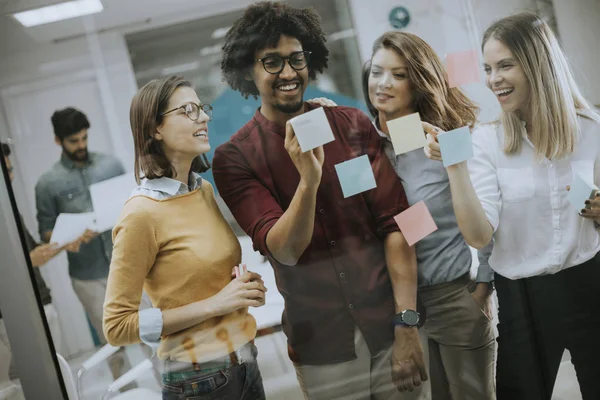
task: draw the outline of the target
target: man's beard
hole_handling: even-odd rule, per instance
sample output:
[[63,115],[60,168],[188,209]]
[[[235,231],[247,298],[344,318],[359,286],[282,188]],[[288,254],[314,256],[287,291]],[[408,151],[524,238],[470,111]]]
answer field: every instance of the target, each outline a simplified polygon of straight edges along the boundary
[[66,150],[64,146],[63,145],[63,150],[64,152],[71,161],[78,162],[83,162],[88,161],[89,155],[87,148],[84,150],[78,150],[74,152],[70,152]]
[[283,103],[276,103],[272,106],[276,109],[284,113],[289,114],[294,114],[301,110],[304,104],[303,100],[301,100],[297,102],[282,104]]

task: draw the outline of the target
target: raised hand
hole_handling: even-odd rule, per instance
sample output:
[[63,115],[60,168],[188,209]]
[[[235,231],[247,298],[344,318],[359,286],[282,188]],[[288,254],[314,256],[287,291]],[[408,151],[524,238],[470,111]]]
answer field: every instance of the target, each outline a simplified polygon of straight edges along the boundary
[[324,152],[322,146],[306,152],[303,152],[290,122],[286,122],[286,133],[284,146],[301,177],[301,181],[307,185],[317,187],[320,183],[322,175],[322,169],[324,161]]

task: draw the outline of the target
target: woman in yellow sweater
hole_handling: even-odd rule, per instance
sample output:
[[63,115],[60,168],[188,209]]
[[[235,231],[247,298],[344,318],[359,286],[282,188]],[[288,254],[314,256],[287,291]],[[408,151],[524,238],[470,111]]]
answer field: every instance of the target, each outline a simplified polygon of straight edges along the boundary
[[[159,359],[164,360],[163,383],[163,399],[261,399],[265,397],[260,374],[256,362],[256,348],[252,342],[256,333],[256,323],[247,308],[264,306],[266,289],[260,275],[248,271],[232,278],[232,269],[241,262],[241,250],[238,240],[218,209],[211,184],[197,174],[210,168],[205,153],[210,150],[207,124],[212,114],[212,107],[200,102],[190,83],[177,76],[148,82],[133,98],[130,111],[130,120],[135,146],[135,173],[139,186],[128,201],[113,232],[114,247],[104,307],[104,332],[110,344],[119,346],[143,341],[157,350]],[[155,308],[139,311],[142,290],[146,291]]]

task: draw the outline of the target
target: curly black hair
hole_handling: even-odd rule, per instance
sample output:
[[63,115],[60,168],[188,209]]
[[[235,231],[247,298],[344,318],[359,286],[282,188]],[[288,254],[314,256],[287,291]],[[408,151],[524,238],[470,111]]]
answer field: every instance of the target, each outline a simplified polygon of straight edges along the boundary
[[261,1],[246,8],[242,17],[236,21],[226,35],[223,47],[223,58],[221,64],[223,79],[233,89],[239,91],[246,99],[251,95],[256,98],[260,95],[254,82],[245,78],[255,61],[255,53],[267,47],[276,47],[281,35],[291,36],[299,40],[305,51],[311,51],[308,67],[310,79],[316,79],[316,72],[322,73],[327,66],[329,51],[325,45],[326,35],[321,26],[321,17],[311,8],[299,9],[277,2]]

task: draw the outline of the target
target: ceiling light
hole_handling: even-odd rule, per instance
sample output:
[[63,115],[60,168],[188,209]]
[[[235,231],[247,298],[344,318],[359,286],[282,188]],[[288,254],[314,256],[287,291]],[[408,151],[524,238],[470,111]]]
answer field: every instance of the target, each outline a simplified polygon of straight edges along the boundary
[[230,30],[231,26],[226,26],[228,27],[223,27],[215,29],[212,33],[211,36],[212,38],[217,40],[220,39],[224,38],[229,30]]
[[73,0],[36,9],[12,14],[12,16],[20,22],[24,27],[30,27],[59,21],[100,12],[104,9],[100,0]]
[[181,64],[174,66],[163,68],[161,72],[161,75],[173,75],[181,73],[198,69],[200,67],[200,63],[196,61],[194,62],[193,62]]
[[201,56],[205,56],[219,54],[221,53],[222,45],[220,43],[213,46],[210,46],[204,47],[200,50],[200,54]]
[[331,42],[339,40],[353,37],[355,35],[355,31],[352,29],[347,29],[341,31],[335,32],[330,35],[328,39],[329,42]]

